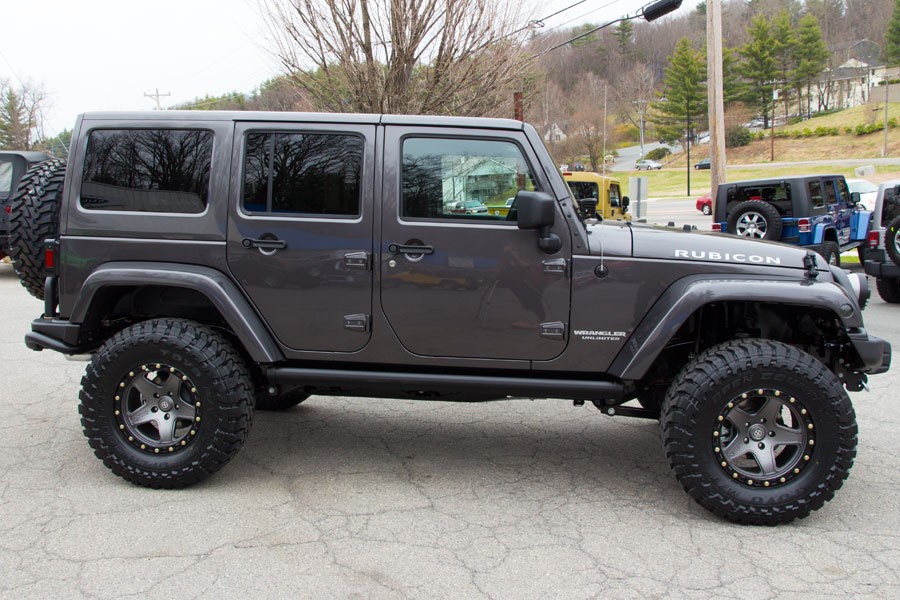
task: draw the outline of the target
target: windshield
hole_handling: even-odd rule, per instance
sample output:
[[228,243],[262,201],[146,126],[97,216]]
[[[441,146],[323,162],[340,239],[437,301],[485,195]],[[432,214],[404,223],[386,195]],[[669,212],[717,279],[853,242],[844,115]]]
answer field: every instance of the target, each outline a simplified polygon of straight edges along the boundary
[[851,192],[868,193],[872,193],[877,192],[878,188],[875,184],[865,180],[849,180],[847,182]]
[[584,182],[568,181],[569,186],[575,199],[583,199],[588,198],[599,199],[599,189],[597,184],[593,182]]

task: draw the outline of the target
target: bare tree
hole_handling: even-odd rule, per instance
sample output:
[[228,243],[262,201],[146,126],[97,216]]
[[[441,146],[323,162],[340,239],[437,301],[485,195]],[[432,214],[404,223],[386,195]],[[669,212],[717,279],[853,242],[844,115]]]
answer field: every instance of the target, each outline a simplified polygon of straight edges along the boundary
[[42,86],[36,85],[25,81],[18,89],[5,80],[0,80],[0,148],[20,150],[32,150],[36,144],[43,136],[43,110],[47,101],[47,96]]
[[527,35],[519,3],[485,0],[258,0],[278,55],[288,75],[300,86],[319,109],[350,112],[479,115],[511,115],[511,91],[521,88],[530,62],[523,48]]

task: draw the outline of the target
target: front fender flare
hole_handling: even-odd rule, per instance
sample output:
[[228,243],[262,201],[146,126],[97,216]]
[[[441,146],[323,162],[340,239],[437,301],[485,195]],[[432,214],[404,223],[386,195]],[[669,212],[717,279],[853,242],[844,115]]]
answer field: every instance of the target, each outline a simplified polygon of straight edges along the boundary
[[96,293],[101,289],[118,286],[138,287],[143,286],[166,286],[192,289],[206,297],[222,315],[253,360],[260,363],[273,363],[284,360],[284,356],[268,330],[254,309],[237,287],[224,273],[208,267],[170,263],[117,262],[101,265],[87,277],[72,310],[70,321],[79,324],[84,322]]
[[845,328],[852,332],[862,329],[863,321],[855,302],[850,299],[839,286],[831,281],[823,282],[808,280],[724,276],[718,277],[695,276],[682,279],[670,286],[660,297],[635,330],[610,367],[609,373],[624,380],[639,380],[644,377],[663,349],[686,321],[702,306],[718,302],[751,300],[755,302],[820,308],[832,313],[841,320]]

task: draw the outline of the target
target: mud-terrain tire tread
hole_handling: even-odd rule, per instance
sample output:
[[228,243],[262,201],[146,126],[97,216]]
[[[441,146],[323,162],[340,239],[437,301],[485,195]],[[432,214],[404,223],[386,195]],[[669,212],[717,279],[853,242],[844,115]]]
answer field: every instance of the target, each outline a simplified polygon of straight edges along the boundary
[[59,229],[59,214],[66,169],[66,161],[62,159],[51,159],[31,167],[21,179],[10,203],[9,237],[10,253],[14,269],[22,284],[31,295],[39,299],[44,299],[44,243],[47,238],[57,238]]
[[[841,263],[840,256],[840,248],[836,242],[824,242],[821,247],[821,253],[827,264],[839,267]],[[830,262],[833,257],[834,263]]]
[[777,241],[781,239],[783,229],[783,225],[780,214],[776,208],[767,202],[760,200],[747,200],[736,205],[727,218],[727,229],[729,233],[737,234],[737,223],[743,213],[753,211],[762,214],[766,221],[766,233],[761,239],[772,241]]
[[[244,360],[227,339],[212,328],[184,319],[162,318],[137,323],[117,333],[104,343],[87,368],[82,380],[79,411],[84,432],[95,454],[115,474],[131,482],[145,487],[174,489],[189,486],[205,479],[223,467],[242,446],[250,430],[254,411],[254,395],[249,370]],[[206,371],[192,373],[192,378],[208,379],[209,386],[201,392],[206,409],[197,436],[179,464],[173,463],[166,454],[141,456],[145,465],[130,459],[136,452],[116,428],[113,413],[113,398],[118,382],[125,373],[115,370],[131,361],[143,351],[148,362],[160,360],[158,347],[186,355],[190,361],[203,366]],[[158,459],[159,464],[146,465]]]
[[897,266],[900,266],[900,249],[897,248],[900,243],[900,214],[890,221],[885,229],[885,238],[884,243],[886,252]]
[[[748,339],[727,342],[709,349],[695,357],[681,372],[671,385],[662,409],[661,422],[662,439],[667,459],[679,483],[694,500],[716,515],[741,524],[774,525],[805,517],[831,499],[847,477],[856,455],[857,429],[853,407],[847,394],[834,374],[812,356],[784,343],[761,339]],[[794,482],[824,469],[825,474],[820,481],[806,479],[799,484],[808,487],[808,492],[768,506],[743,502],[723,490],[729,479],[722,470],[722,480],[710,478],[703,471],[703,466],[719,468],[711,449],[706,451],[700,446],[713,443],[699,429],[712,431],[714,417],[710,416],[708,424],[699,422],[700,412],[711,406],[718,388],[726,382],[757,370],[764,375],[777,370],[798,379],[798,384],[817,389],[806,397],[821,401],[809,406],[811,414],[836,433],[832,437],[823,436],[821,430],[817,436],[816,459]],[[790,482],[786,485],[770,488],[782,494],[793,490]],[[830,464],[819,464],[819,459],[830,454],[835,457]],[[709,414],[714,414],[718,407],[713,407]],[[719,397],[721,403],[730,401]]]
[[880,277],[876,279],[876,288],[881,298],[887,303],[895,304],[900,303],[900,279]]

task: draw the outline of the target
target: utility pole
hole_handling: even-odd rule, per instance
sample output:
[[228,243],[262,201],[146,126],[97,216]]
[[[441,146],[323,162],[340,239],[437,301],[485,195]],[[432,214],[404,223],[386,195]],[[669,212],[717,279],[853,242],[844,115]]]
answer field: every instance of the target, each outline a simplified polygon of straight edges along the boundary
[[711,184],[710,195],[715,209],[716,194],[719,184],[727,182],[726,171],[726,159],[724,113],[724,101],[722,55],[722,11],[721,0],[707,0],[707,31],[708,71],[707,75],[708,87],[708,116],[710,128],[710,169]]
[[602,162],[602,175],[605,176],[606,166],[606,152],[607,130],[607,99],[608,85],[604,83],[604,94],[603,139],[603,154],[601,162]]
[[162,94],[160,94],[157,87],[154,94],[144,93],[144,96],[154,99],[156,103],[156,110],[161,110],[160,98],[165,97],[172,96],[169,92]]
[[889,90],[889,79],[887,73],[887,63],[885,69],[884,81],[885,85],[885,96],[884,119],[884,142],[882,152],[882,157],[887,157],[888,153],[888,112]]
[[644,115],[648,101],[642,97],[631,102],[635,109],[638,111],[639,117],[640,145],[640,158],[644,158],[644,145],[645,141],[644,134]]

